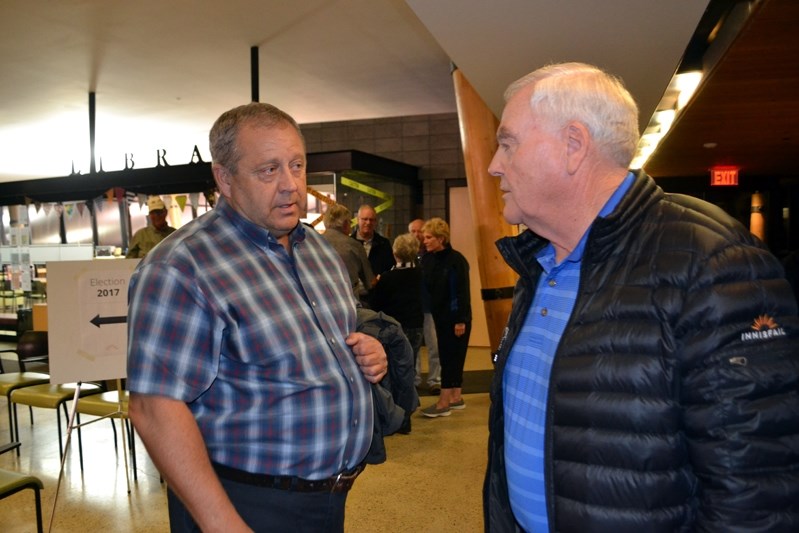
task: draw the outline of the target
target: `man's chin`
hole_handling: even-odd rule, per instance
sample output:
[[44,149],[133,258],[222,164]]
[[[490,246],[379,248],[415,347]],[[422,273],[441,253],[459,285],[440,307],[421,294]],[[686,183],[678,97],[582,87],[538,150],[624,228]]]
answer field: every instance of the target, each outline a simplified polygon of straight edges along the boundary
[[279,210],[278,212],[272,211],[270,218],[270,223],[275,229],[287,232],[291,231],[300,221],[300,213],[298,208],[294,207],[295,208],[287,208]]
[[281,219],[280,223],[281,227],[286,229],[286,231],[290,231],[296,227],[300,223],[300,219],[299,214],[295,216],[288,216]]
[[514,209],[509,209],[507,203],[503,211],[503,216],[507,223],[513,225],[521,224],[522,223],[520,214]]

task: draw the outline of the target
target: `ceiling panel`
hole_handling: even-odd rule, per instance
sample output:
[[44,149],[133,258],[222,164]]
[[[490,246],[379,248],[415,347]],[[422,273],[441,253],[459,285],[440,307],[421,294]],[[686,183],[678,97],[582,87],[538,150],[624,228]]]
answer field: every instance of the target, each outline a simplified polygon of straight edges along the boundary
[[704,0],[618,0],[599,2],[588,0],[493,0],[408,0],[408,3],[497,117],[501,115],[504,90],[509,83],[535,69],[551,62],[578,61],[595,64],[621,77],[639,104],[641,129],[646,125],[677,67],[708,2]]
[[578,60],[596,63],[621,76],[641,105],[641,124],[646,123],[679,62],[682,53],[705,8],[707,0],[558,0],[306,0],[297,3],[274,0],[230,0],[223,2],[140,0],[61,0],[57,2],[0,1],[0,102],[0,181],[69,175],[73,162],[79,171],[88,172],[88,93],[96,91],[98,155],[103,156],[106,171],[122,168],[126,151],[136,153],[139,168],[154,165],[156,149],[167,149],[175,164],[187,162],[195,144],[207,158],[207,130],[221,111],[250,100],[250,47],[259,46],[260,99],[280,106],[304,123],[456,112],[449,63],[453,60],[498,116],[502,109],[502,93],[508,82],[551,61]]
[[751,14],[713,69],[709,71],[691,103],[679,114],[672,128],[644,168],[655,177],[707,177],[712,166],[739,166],[741,175],[764,177],[795,175],[794,165],[799,146],[799,41],[795,32],[799,16],[799,3],[795,0],[766,0],[754,5]]

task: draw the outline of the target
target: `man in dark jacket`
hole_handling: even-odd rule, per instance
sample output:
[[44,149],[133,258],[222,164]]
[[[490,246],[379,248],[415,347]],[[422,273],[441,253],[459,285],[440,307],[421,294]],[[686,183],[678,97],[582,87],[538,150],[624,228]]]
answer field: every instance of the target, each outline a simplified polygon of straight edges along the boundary
[[368,306],[368,294],[374,283],[374,276],[363,245],[350,236],[352,212],[343,204],[334,204],[329,207],[322,217],[325,227],[324,238],[336,251],[343,261],[348,273],[355,297],[364,306]]
[[359,223],[352,231],[351,235],[364,245],[374,276],[378,276],[384,272],[391,269],[395,263],[391,243],[388,238],[381,235],[376,231],[377,221],[377,215],[375,209],[369,205],[365,204],[359,207],[357,218]]
[[483,493],[486,531],[772,531],[799,531],[799,322],[796,302],[777,259],[739,223],[714,206],[687,196],[665,194],[648,176],[627,171],[638,139],[637,106],[620,81],[592,66],[572,63],[544,67],[510,85],[497,137],[499,147],[488,170],[500,179],[506,221],[528,228],[518,236],[497,242],[507,262],[520,274],[509,322],[495,358],[495,377],[492,385],[488,469]]

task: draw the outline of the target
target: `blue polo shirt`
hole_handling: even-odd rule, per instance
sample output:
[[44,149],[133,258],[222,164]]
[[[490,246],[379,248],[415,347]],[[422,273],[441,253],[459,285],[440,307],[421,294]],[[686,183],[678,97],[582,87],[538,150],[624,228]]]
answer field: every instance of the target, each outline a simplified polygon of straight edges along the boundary
[[[590,227],[570,255],[559,264],[555,263],[555,249],[550,243],[536,254],[536,258],[543,270],[531,305],[521,330],[510,351],[503,377],[504,432],[506,472],[511,506],[516,519],[526,532],[549,531],[544,473],[547,400],[551,367],[563,333],[572,313],[579,289],[581,263]],[[634,181],[634,175],[630,173],[605,204],[598,216],[604,217],[613,212]]]

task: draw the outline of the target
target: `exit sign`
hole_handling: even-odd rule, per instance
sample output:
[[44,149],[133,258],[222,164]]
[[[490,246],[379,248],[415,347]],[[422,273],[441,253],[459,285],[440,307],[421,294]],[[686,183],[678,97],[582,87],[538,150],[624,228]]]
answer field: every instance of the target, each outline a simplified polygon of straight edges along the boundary
[[710,186],[738,186],[738,167],[714,167],[710,171],[711,173]]

